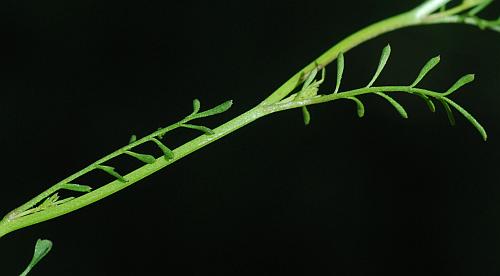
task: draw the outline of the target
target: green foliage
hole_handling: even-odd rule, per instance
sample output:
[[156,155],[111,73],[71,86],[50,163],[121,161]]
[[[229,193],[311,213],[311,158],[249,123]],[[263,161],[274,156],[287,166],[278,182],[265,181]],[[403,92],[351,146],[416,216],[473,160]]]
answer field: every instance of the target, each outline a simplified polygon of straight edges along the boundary
[[485,141],[487,140],[487,134],[485,130],[481,124],[467,111],[462,107],[450,99],[445,97],[441,98],[452,106],[464,116],[479,132]]
[[131,144],[135,142],[137,140],[137,136],[135,135],[131,135],[131,136],[129,140],[129,144]]
[[430,110],[430,111],[434,113],[436,110],[435,104],[432,101],[429,97],[424,94],[422,94],[417,92],[413,93],[415,94],[424,100]]
[[355,97],[347,97],[344,99],[348,99],[354,101],[356,104],[357,110],[357,114],[359,118],[362,118],[364,116],[365,112],[364,104],[358,99]]
[[201,107],[201,103],[198,99],[194,99],[193,102],[193,111],[191,115],[190,116],[196,115],[199,111]]
[[440,56],[435,56],[437,57],[432,58],[423,66],[414,82],[409,86],[411,87],[415,87],[427,74],[429,72],[440,62]]
[[444,99],[440,98],[441,99],[438,99],[441,103],[442,104],[445,111],[447,115],[448,119],[450,123],[450,125],[455,126],[456,122],[455,118],[453,114],[453,112],[448,104]]
[[161,128],[151,134],[138,140],[136,135],[132,135],[127,145],[116,151],[102,158],[89,166],[58,183],[22,206],[11,212],[8,216],[11,220],[47,210],[65,203],[74,199],[73,197],[60,200],[57,191],[62,189],[85,193],[91,192],[91,186],[70,183],[77,178],[94,170],[100,170],[112,176],[122,183],[129,183],[129,179],[118,173],[114,167],[106,165],[104,163],[123,154],[130,156],[148,165],[153,164],[158,160],[153,155],[149,154],[138,153],[131,150],[135,147],[146,142],[153,142],[162,150],[165,160],[172,161],[175,157],[175,153],[160,141],[166,133],[178,128],[187,128],[196,130],[208,135],[216,134],[213,130],[203,125],[196,125],[186,123],[193,120],[219,114],[228,110],[232,106],[232,101],[227,101],[213,108],[200,112],[201,104],[196,98],[193,102],[193,112],[180,121],[165,128]]
[[97,164],[96,169],[99,169],[116,178],[120,181],[123,182],[127,182],[127,180],[122,176],[118,173],[116,172],[114,167],[102,165],[98,165]]
[[[439,56],[432,58],[423,66],[414,82],[408,86],[373,86],[373,85],[385,67],[390,57],[391,49],[388,44],[383,50],[376,71],[368,85],[365,87],[348,91],[338,92],[340,80],[343,74],[337,74],[337,84],[333,93],[322,95],[318,95],[319,85],[324,81],[324,74],[320,80],[316,81],[310,77],[306,81],[304,86],[293,99],[288,98],[278,103],[275,109],[288,109],[292,107],[301,107],[304,112],[306,106],[344,98],[355,101],[357,108],[357,113],[359,117],[363,117],[365,112],[364,104],[356,97],[366,94],[375,94],[387,100],[403,118],[408,118],[408,114],[402,105],[385,93],[402,92],[416,95],[424,100],[431,111],[435,112],[435,106],[431,98],[438,100],[443,106],[452,125],[456,125],[451,106],[461,113],[476,129],[485,141],[488,135],[483,127],[470,113],[447,97],[474,80],[474,74],[468,74],[462,77],[458,80],[445,92],[439,92],[418,88],[415,86],[441,61]],[[338,68],[343,68],[344,64],[344,59],[342,55],[342,59],[338,61]],[[304,114],[304,121],[310,122],[309,113]],[[316,76],[315,69],[309,76]],[[343,69],[337,71],[343,73]],[[307,89],[308,93],[303,92]]]
[[337,57],[337,77],[336,86],[334,92],[335,93],[337,93],[339,91],[343,74],[344,70],[344,56],[342,52],[341,51]]
[[187,117],[185,118],[189,120],[189,121],[192,120],[200,118],[207,117],[215,115],[222,113],[226,111],[232,106],[233,102],[230,100],[223,103],[215,107],[200,113],[199,114],[200,104],[199,100],[195,99],[193,102],[193,113]]
[[216,133],[211,129],[207,127],[198,125],[190,124],[182,124],[179,126],[186,128],[197,130],[201,132],[202,132],[207,135],[212,135]]
[[369,83],[366,87],[371,87],[385,67],[391,53],[391,49],[390,45],[387,45],[382,51],[382,52],[377,69],[374,75]]
[[50,240],[46,240],[38,239],[35,246],[34,253],[32,259],[26,268],[20,275],[21,276],[25,276],[29,274],[29,273],[38,262],[42,259],[51,251],[53,244]]
[[135,152],[129,151],[125,151],[124,153],[133,157],[145,163],[150,164],[154,163],[156,160],[157,159],[153,156],[148,154],[140,154]]
[[92,189],[91,187],[86,185],[82,185],[70,183],[64,183],[61,185],[61,189],[64,189],[78,192],[82,192],[86,193],[91,191]]
[[[478,2],[480,3],[480,4],[475,7],[468,12],[467,15],[470,16],[474,16],[480,12],[493,2],[493,0],[483,0]],[[477,2],[479,1],[475,1]]]
[[[432,58],[423,66],[415,79],[410,85],[388,86],[373,86],[388,62],[391,52],[389,44],[383,50],[376,71],[367,86],[356,89],[340,92],[344,67],[344,53],[357,45],[374,37],[395,29],[411,26],[447,23],[469,24],[481,28],[500,32],[500,18],[493,20],[484,19],[477,16],[485,8],[492,3],[492,0],[464,0],[451,7],[445,6],[450,0],[427,0],[414,9],[371,25],[347,37],[297,73],[270,95],[260,104],[239,116],[214,129],[198,124],[192,124],[190,121],[226,112],[232,105],[232,101],[228,101],[200,113],[202,103],[197,99],[193,100],[191,114],[179,121],[139,139],[135,134],[131,136],[128,144],[100,159],[49,188],[5,216],[0,222],[0,237],[12,231],[68,213],[90,204],[122,189],[167,166],[185,156],[265,115],[294,108],[301,108],[305,125],[310,124],[311,118],[308,106],[341,99],[353,100],[356,104],[358,117],[363,117],[366,109],[359,97],[370,93],[384,98],[404,118],[408,117],[406,110],[388,93],[399,92],[415,95],[422,99],[432,112],[436,112],[435,100],[442,104],[451,124],[456,124],[452,108],[456,110],[472,124],[486,141],[487,135],[482,125],[466,110],[448,97],[475,79],[473,74],[464,75],[444,93],[416,87],[440,61],[440,56]],[[202,132],[200,136],[173,150],[168,147],[161,141],[167,133],[178,128],[187,128]],[[74,184],[74,180],[94,170],[100,170],[114,177],[118,181],[113,181],[94,191],[87,185]],[[105,163],[121,155],[128,155],[144,163],[143,166],[123,176]],[[337,77],[334,92],[327,94],[319,94],[319,89],[325,78],[325,67],[337,58]],[[51,249],[52,243],[46,240],[38,240],[33,259],[23,275],[27,274]],[[150,154],[137,153],[132,149],[146,142],[154,142],[163,153],[164,158],[156,158]],[[67,190],[83,193],[81,196],[59,199],[58,190]],[[291,94],[302,82],[302,87],[297,93]],[[316,79],[319,70],[321,70],[321,79]]]
[[456,83],[445,92],[442,94],[445,96],[449,95],[468,83],[469,83],[473,81],[475,77],[474,74],[467,74],[459,79]]
[[[303,85],[302,89],[298,92],[294,98],[296,100],[304,99],[314,97],[316,96],[320,86],[324,81],[326,69],[322,67],[322,78],[319,80],[315,80],[316,76],[318,72],[318,68],[316,66],[309,74]],[[305,125],[309,125],[311,118],[310,114],[306,106],[302,106],[301,111],[302,109],[303,120]]]
[[162,143],[162,142],[155,138],[152,138],[151,141],[152,141],[160,148],[163,153],[166,160],[169,160],[174,158],[175,156],[172,150],[170,149]]
[[404,109],[402,105],[401,105],[395,100],[386,94],[381,92],[375,92],[374,94],[378,95],[386,99],[398,112],[403,118],[407,119],[408,117],[406,110]]

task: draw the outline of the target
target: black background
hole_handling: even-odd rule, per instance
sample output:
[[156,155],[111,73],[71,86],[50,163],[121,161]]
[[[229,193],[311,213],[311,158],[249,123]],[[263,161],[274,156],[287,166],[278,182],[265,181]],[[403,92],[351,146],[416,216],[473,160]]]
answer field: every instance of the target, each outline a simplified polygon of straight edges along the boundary
[[[343,88],[363,87],[375,69],[382,48],[390,42],[394,52],[378,84],[410,83],[426,60],[440,53],[443,61],[422,84],[443,91],[464,74],[475,72],[477,80],[452,97],[475,115],[489,131],[489,142],[483,142],[477,132],[459,115],[457,125],[451,128],[441,107],[432,115],[421,100],[407,95],[396,96],[407,108],[410,118],[404,121],[386,102],[374,96],[365,96],[366,117],[358,120],[353,102],[342,101],[311,107],[312,124],[304,128],[299,110],[268,116],[191,155],[120,193],[69,215],[11,233],[0,240],[0,275],[17,275],[29,260],[38,237],[54,240],[54,250],[35,269],[32,275],[291,275],[500,275],[500,172],[498,165],[500,144],[499,125],[500,34],[466,26],[452,25],[409,28],[378,37],[347,53]],[[235,106],[225,114],[206,120],[207,126],[217,125],[251,108],[307,63],[347,35],[371,23],[415,6],[415,1],[215,1],[200,3],[187,1],[1,1],[0,103],[2,174],[0,212],[4,214],[57,181],[126,143],[130,134],[145,135],[190,113],[192,98],[199,98],[205,108],[233,98]],[[169,134],[165,139],[172,148],[198,135],[184,129]],[[111,179],[98,173],[83,178],[80,183],[98,187]],[[111,162],[123,173],[140,164],[125,158]],[[335,69],[330,66],[324,92],[333,89]],[[488,10],[492,17],[500,11],[498,2]]]

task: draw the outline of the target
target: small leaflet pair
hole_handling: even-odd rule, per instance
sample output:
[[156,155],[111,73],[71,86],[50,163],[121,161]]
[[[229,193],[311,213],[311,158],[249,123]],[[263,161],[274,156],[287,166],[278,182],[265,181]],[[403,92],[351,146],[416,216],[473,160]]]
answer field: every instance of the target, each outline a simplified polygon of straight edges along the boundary
[[[113,153],[109,155],[114,155],[112,158],[122,154],[128,155],[146,164],[153,164],[158,160],[152,155],[139,153],[131,151],[131,149],[143,143],[149,142],[153,142],[160,148],[163,153],[164,158],[168,161],[174,159],[175,155],[173,151],[166,146],[160,141],[165,133],[180,127],[198,130],[207,135],[212,135],[216,133],[213,130],[207,127],[200,125],[188,124],[191,120],[212,116],[227,111],[232,105],[232,101],[227,101],[211,109],[199,113],[201,105],[199,99],[193,100],[193,112],[180,121],[165,128],[160,129],[153,133],[138,140],[136,135],[132,135],[127,145],[118,150],[119,154]],[[72,183],[59,183],[51,188],[47,193],[45,200],[35,207],[25,210],[18,215],[21,216],[28,215],[32,213],[42,211],[48,208],[62,204],[74,199],[74,197],[70,197],[60,200],[57,191],[62,189],[85,193],[89,192],[93,189],[89,186]],[[117,172],[115,168],[111,166],[103,165],[103,162],[95,164],[91,170],[100,170],[112,176],[122,183],[129,182],[126,178]],[[107,160],[112,159],[104,157],[103,159]],[[34,205],[40,201],[32,204]]]
[[199,99],[193,99],[193,112],[184,119],[178,123],[180,127],[182,127],[197,130],[202,132],[207,135],[212,135],[216,133],[213,130],[205,126],[192,124],[187,124],[189,121],[197,119],[211,116],[219,114],[224,112],[228,110],[233,104],[232,100],[227,101],[211,109],[201,112],[199,112],[201,105]]
[[[192,124],[188,124],[190,121],[219,114],[228,110],[232,105],[232,101],[227,101],[215,107],[200,113],[201,104],[198,99],[193,99],[193,109],[192,113],[180,121],[171,126],[174,126],[160,129],[151,135],[149,135],[137,141],[137,135],[132,135],[129,141],[129,145],[123,148],[129,148],[122,152],[147,164],[152,164],[156,162],[156,158],[152,155],[133,152],[130,149],[143,143],[151,141],[157,145],[163,153],[166,160],[172,160],[175,156],[174,152],[160,141],[165,133],[178,127],[188,128],[200,131],[207,135],[212,135],[216,133],[213,130],[205,126]],[[123,182],[128,182],[125,178],[116,171],[114,167],[98,164],[95,168],[103,171]]]
[[[399,86],[400,90],[392,90],[386,92],[395,92],[399,91],[417,95],[425,101],[431,112],[435,112],[436,108],[429,96],[433,97],[442,104],[446,112],[451,125],[455,125],[455,119],[451,107],[455,108],[461,114],[474,126],[481,135],[484,140],[487,140],[487,135],[485,130],[477,120],[467,111],[459,105],[447,97],[463,86],[474,80],[474,74],[469,74],[465,75],[455,82],[446,92],[429,95],[424,94],[422,89],[414,88],[440,61],[440,56],[433,57],[423,66],[414,82],[408,86]],[[382,51],[378,66],[371,80],[364,88],[370,90],[366,93],[373,93],[383,98],[389,102],[403,118],[408,118],[408,114],[402,105],[398,103],[395,99],[380,91],[383,87],[371,87],[375,82],[383,70],[388,60],[391,53],[391,48],[388,44]],[[297,97],[303,97],[298,99],[317,96],[319,85],[323,82],[325,69],[323,68],[322,78],[318,81],[314,80],[317,74],[317,66],[309,74],[301,90],[297,93]],[[344,58],[343,53],[339,53],[337,60],[337,77],[336,86],[333,94],[338,94],[344,69]],[[357,108],[357,113],[359,117],[363,117],[365,113],[365,109],[363,104],[356,96],[345,97],[343,98],[355,101]],[[307,126],[310,122],[310,115],[305,105],[302,110],[304,121]]]

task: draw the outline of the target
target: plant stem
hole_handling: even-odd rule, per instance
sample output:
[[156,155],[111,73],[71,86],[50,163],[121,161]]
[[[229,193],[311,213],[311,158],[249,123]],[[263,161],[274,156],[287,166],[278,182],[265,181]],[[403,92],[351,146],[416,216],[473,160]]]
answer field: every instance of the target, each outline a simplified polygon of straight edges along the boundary
[[416,8],[409,11],[372,24],[349,36],[339,42],[293,76],[268,97],[260,104],[269,104],[277,102],[284,98],[295,89],[298,85],[304,81],[304,76],[306,76],[316,67],[324,67],[336,59],[341,52],[344,53],[362,43],[380,35],[401,28],[423,24],[427,16],[451,0],[431,0],[425,2]]
[[432,97],[437,98],[443,97],[442,93],[437,92],[424,89],[411,87],[407,86],[381,86],[379,87],[365,87],[351,90],[340,93],[333,93],[331,94],[308,98],[296,101],[283,102],[265,106],[265,113],[268,114],[277,112],[301,107],[311,105],[324,103],[333,101],[341,99],[348,99],[352,97],[361,95],[366,94],[372,94],[378,92],[402,92],[412,94],[421,94]]
[[[0,221],[0,237],[15,230],[54,218],[76,210],[95,202],[123,189],[182,158],[187,155],[268,114],[275,112],[309,104],[320,103],[314,98],[308,99],[298,105],[278,103],[295,89],[314,68],[324,67],[336,59],[340,52],[344,53],[356,46],[375,37],[393,30],[405,27],[425,24],[442,23],[450,23],[444,20],[448,17],[440,17],[440,20],[427,21],[429,15],[451,0],[429,0],[414,9],[368,26],[342,40],[293,76],[261,103],[252,109],[214,129],[214,135],[202,135],[188,142],[174,150],[174,158],[168,160],[162,157],[156,159],[154,163],[145,165],[124,176],[128,181],[124,183],[118,180],[113,181],[95,190],[60,205],[53,206],[42,211],[23,216],[19,215],[59,189],[58,184],[67,183],[92,170],[102,163],[119,155],[137,145],[150,140],[159,133],[157,132],[145,137],[99,160],[55,185],[28,202],[11,212]],[[327,98],[323,97],[317,98],[325,101],[340,98],[340,93]],[[179,123],[166,127],[172,129],[179,127]],[[358,92],[351,91],[353,95]],[[453,13],[445,15],[453,16]]]
[[54,218],[84,207],[108,196],[125,188],[173,163],[187,155],[211,143],[232,132],[265,115],[262,107],[257,107],[248,111],[220,126],[214,129],[214,135],[202,135],[173,150],[175,155],[173,159],[166,160],[163,156],[156,159],[156,163],[145,165],[135,170],[124,176],[128,181],[124,183],[118,180],[113,181],[93,191],[78,197],[61,205],[55,206],[47,209],[43,211],[26,216],[10,219],[6,216],[0,223],[0,237],[8,233],[18,229]]

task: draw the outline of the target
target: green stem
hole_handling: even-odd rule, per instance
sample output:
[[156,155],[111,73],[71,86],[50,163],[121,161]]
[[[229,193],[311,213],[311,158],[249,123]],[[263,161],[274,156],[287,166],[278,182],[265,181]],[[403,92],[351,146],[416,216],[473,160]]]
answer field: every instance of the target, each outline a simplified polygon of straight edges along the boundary
[[161,129],[153,133],[125,146],[106,156],[98,160],[81,170],[60,181],[60,182],[51,187],[32,199],[14,210],[7,215],[7,219],[11,220],[17,217],[18,215],[32,207],[61,188],[64,183],[69,183],[95,169],[100,165],[114,158],[139,145],[149,141],[153,138],[180,127],[180,126],[186,119],[177,123]]
[[12,219],[5,217],[0,223],[0,237],[8,233],[21,228],[57,217],[81,208],[106,197],[125,188],[173,163],[187,155],[211,143],[232,132],[265,115],[261,106],[248,111],[215,129],[213,135],[203,135],[196,138],[179,147],[174,150],[175,158],[167,160],[162,157],[158,158],[155,163],[151,164],[145,165],[135,170],[124,176],[128,180],[126,183],[116,180],[93,191],[78,197],[61,205],[52,207],[40,212],[25,216]]
[[488,29],[493,31],[500,32],[500,17],[496,20],[487,20],[479,18],[475,16],[464,16],[454,15],[456,16],[439,17],[429,18],[425,23],[431,24],[448,23],[465,24],[477,27],[481,29]]
[[300,84],[304,81],[304,76],[307,76],[315,67],[324,67],[336,59],[340,53],[345,53],[351,49],[362,43],[380,35],[394,30],[406,27],[420,25],[426,23],[426,18],[435,11],[451,0],[430,0],[414,9],[409,11],[372,24],[347,37],[329,49],[320,56],[289,79],[260,104],[268,105],[280,101],[289,94]]
[[365,87],[351,90],[340,93],[335,93],[293,101],[284,102],[280,103],[280,102],[273,104],[264,106],[265,108],[265,113],[268,114],[291,109],[298,108],[304,106],[319,104],[329,102],[340,99],[348,99],[353,97],[362,95],[367,94],[372,94],[378,92],[402,92],[412,94],[421,94],[432,97],[436,98],[440,98],[444,97],[442,93],[431,91],[426,89],[416,88],[408,86],[382,86],[378,87]]
[[[292,92],[315,67],[323,67],[335,60],[340,52],[344,53],[356,46],[375,37],[393,30],[405,27],[425,24],[442,23],[450,23],[443,20],[447,17],[443,17],[433,22],[426,21],[429,16],[450,0],[427,0],[423,4],[408,12],[390,18],[371,25],[349,36],[331,48],[293,76],[260,104],[252,109],[229,121],[213,130],[214,135],[202,135],[190,141],[174,150],[174,158],[168,160],[162,157],[158,158],[155,163],[145,165],[124,176],[128,181],[124,183],[116,180],[93,191],[78,197],[63,204],[51,207],[42,211],[23,216],[18,216],[56,191],[60,188],[59,184],[69,182],[95,169],[101,164],[142,143],[149,141],[165,132],[181,126],[185,120],[149,135],[106,156],[60,182],[8,214],[0,222],[0,237],[15,230],[54,218],[81,208],[97,201],[125,188],[197,150],[254,121],[259,118],[276,111],[297,107],[292,104],[284,105],[277,104],[278,108],[268,108],[273,104],[280,101]],[[300,106],[316,103],[316,98],[304,100]],[[334,100],[336,96],[330,98],[319,97],[325,100]]]
[[266,105],[278,102],[288,95],[299,85],[304,81],[304,76],[307,76],[315,67],[324,67],[336,59],[341,52],[344,53],[358,45],[373,38],[382,34],[396,29],[418,24],[419,21],[412,12],[401,14],[371,25],[351,35],[339,42],[293,76],[268,97],[261,104]]

